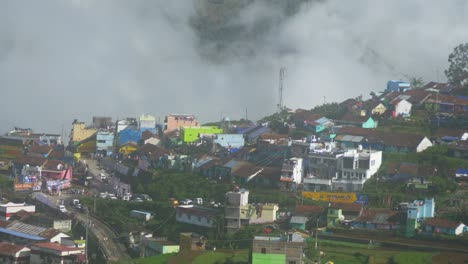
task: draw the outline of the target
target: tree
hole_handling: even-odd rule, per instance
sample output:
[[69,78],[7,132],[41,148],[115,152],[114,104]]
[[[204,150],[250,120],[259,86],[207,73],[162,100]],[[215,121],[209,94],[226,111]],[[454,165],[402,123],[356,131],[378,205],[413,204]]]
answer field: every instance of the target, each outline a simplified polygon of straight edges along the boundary
[[408,76],[407,77],[410,83],[412,88],[415,89],[419,89],[423,87],[424,86],[424,82],[422,77]]
[[463,43],[465,44],[461,44],[454,48],[453,52],[448,56],[449,68],[444,72],[450,82],[461,84],[462,80],[462,77],[468,73],[468,43]]

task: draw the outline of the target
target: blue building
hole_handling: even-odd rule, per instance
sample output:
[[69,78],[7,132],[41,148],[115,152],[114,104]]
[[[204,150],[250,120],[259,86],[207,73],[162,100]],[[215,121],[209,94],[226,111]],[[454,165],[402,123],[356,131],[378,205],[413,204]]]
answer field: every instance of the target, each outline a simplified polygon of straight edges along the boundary
[[391,80],[387,82],[387,87],[385,91],[388,92],[405,92],[409,90],[411,90],[411,84],[407,82],[396,80]]
[[139,143],[141,139],[141,136],[142,134],[140,130],[138,130],[130,128],[126,128],[119,132],[119,146],[122,146],[129,142]]
[[431,218],[435,217],[434,216],[435,208],[435,203],[433,198],[429,198],[431,199],[420,200],[416,200],[412,203],[408,204],[408,211],[407,211],[409,220],[410,219]]
[[114,134],[112,132],[106,131],[98,131],[96,137],[96,151],[106,155],[107,156],[112,155],[114,138]]

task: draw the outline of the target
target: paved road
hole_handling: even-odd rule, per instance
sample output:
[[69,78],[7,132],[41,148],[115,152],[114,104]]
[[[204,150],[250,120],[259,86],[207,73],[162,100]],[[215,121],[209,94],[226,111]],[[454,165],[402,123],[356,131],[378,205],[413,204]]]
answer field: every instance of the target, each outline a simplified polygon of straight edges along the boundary
[[84,224],[87,222],[89,223],[89,231],[94,233],[97,238],[98,242],[103,253],[105,258],[108,262],[112,262],[124,259],[130,258],[125,247],[114,232],[110,227],[93,216],[82,213],[75,213],[75,218]]
[[[97,237],[100,248],[107,262],[113,262],[119,260],[130,258],[127,249],[123,243],[119,240],[118,236],[111,227],[91,214],[88,215],[73,208],[70,204],[73,199],[81,199],[83,195],[74,193],[73,194],[68,191],[64,191],[59,196],[48,196],[49,201],[53,204],[58,205],[62,199],[68,211],[68,214],[74,216],[74,218],[84,224],[89,223],[89,231],[93,233]],[[90,174],[93,178],[89,185],[89,189],[81,188],[77,189],[95,193],[106,192],[112,192],[112,187],[98,179],[100,171],[95,160],[86,160]]]
[[[125,246],[118,238],[116,233],[106,224],[92,215],[90,213],[89,218],[91,227],[90,229],[96,236],[104,254],[106,258],[109,262],[127,258],[131,258],[130,257],[127,250]],[[101,181],[99,175],[102,171],[98,166],[97,160],[86,160],[90,174],[93,178],[89,186],[89,191],[94,193],[107,192],[112,193],[112,187],[108,184]],[[77,216],[80,221],[86,222],[87,214],[78,213]]]

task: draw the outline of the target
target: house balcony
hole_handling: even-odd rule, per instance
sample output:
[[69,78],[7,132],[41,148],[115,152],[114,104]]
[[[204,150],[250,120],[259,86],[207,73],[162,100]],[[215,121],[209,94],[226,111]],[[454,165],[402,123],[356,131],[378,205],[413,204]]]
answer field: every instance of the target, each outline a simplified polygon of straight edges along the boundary
[[284,163],[282,166],[282,172],[291,172],[295,169],[294,168],[295,165],[288,164]]
[[280,181],[283,182],[293,182],[293,177],[291,176],[285,176],[283,175],[280,177]]

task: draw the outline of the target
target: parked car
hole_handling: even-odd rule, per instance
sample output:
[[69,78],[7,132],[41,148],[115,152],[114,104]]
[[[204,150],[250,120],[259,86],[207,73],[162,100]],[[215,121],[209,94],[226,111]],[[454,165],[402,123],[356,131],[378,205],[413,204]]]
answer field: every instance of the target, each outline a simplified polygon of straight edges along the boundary
[[59,211],[61,211],[63,213],[67,213],[67,210],[65,206],[61,204],[61,205],[58,206]]
[[130,201],[130,200],[132,197],[133,196],[129,193],[126,194],[122,196],[122,200],[126,201]]
[[108,194],[106,198],[109,199],[113,200],[117,200],[118,198],[113,194]]
[[190,199],[184,199],[179,202],[181,205],[192,205],[193,203],[194,202]]

